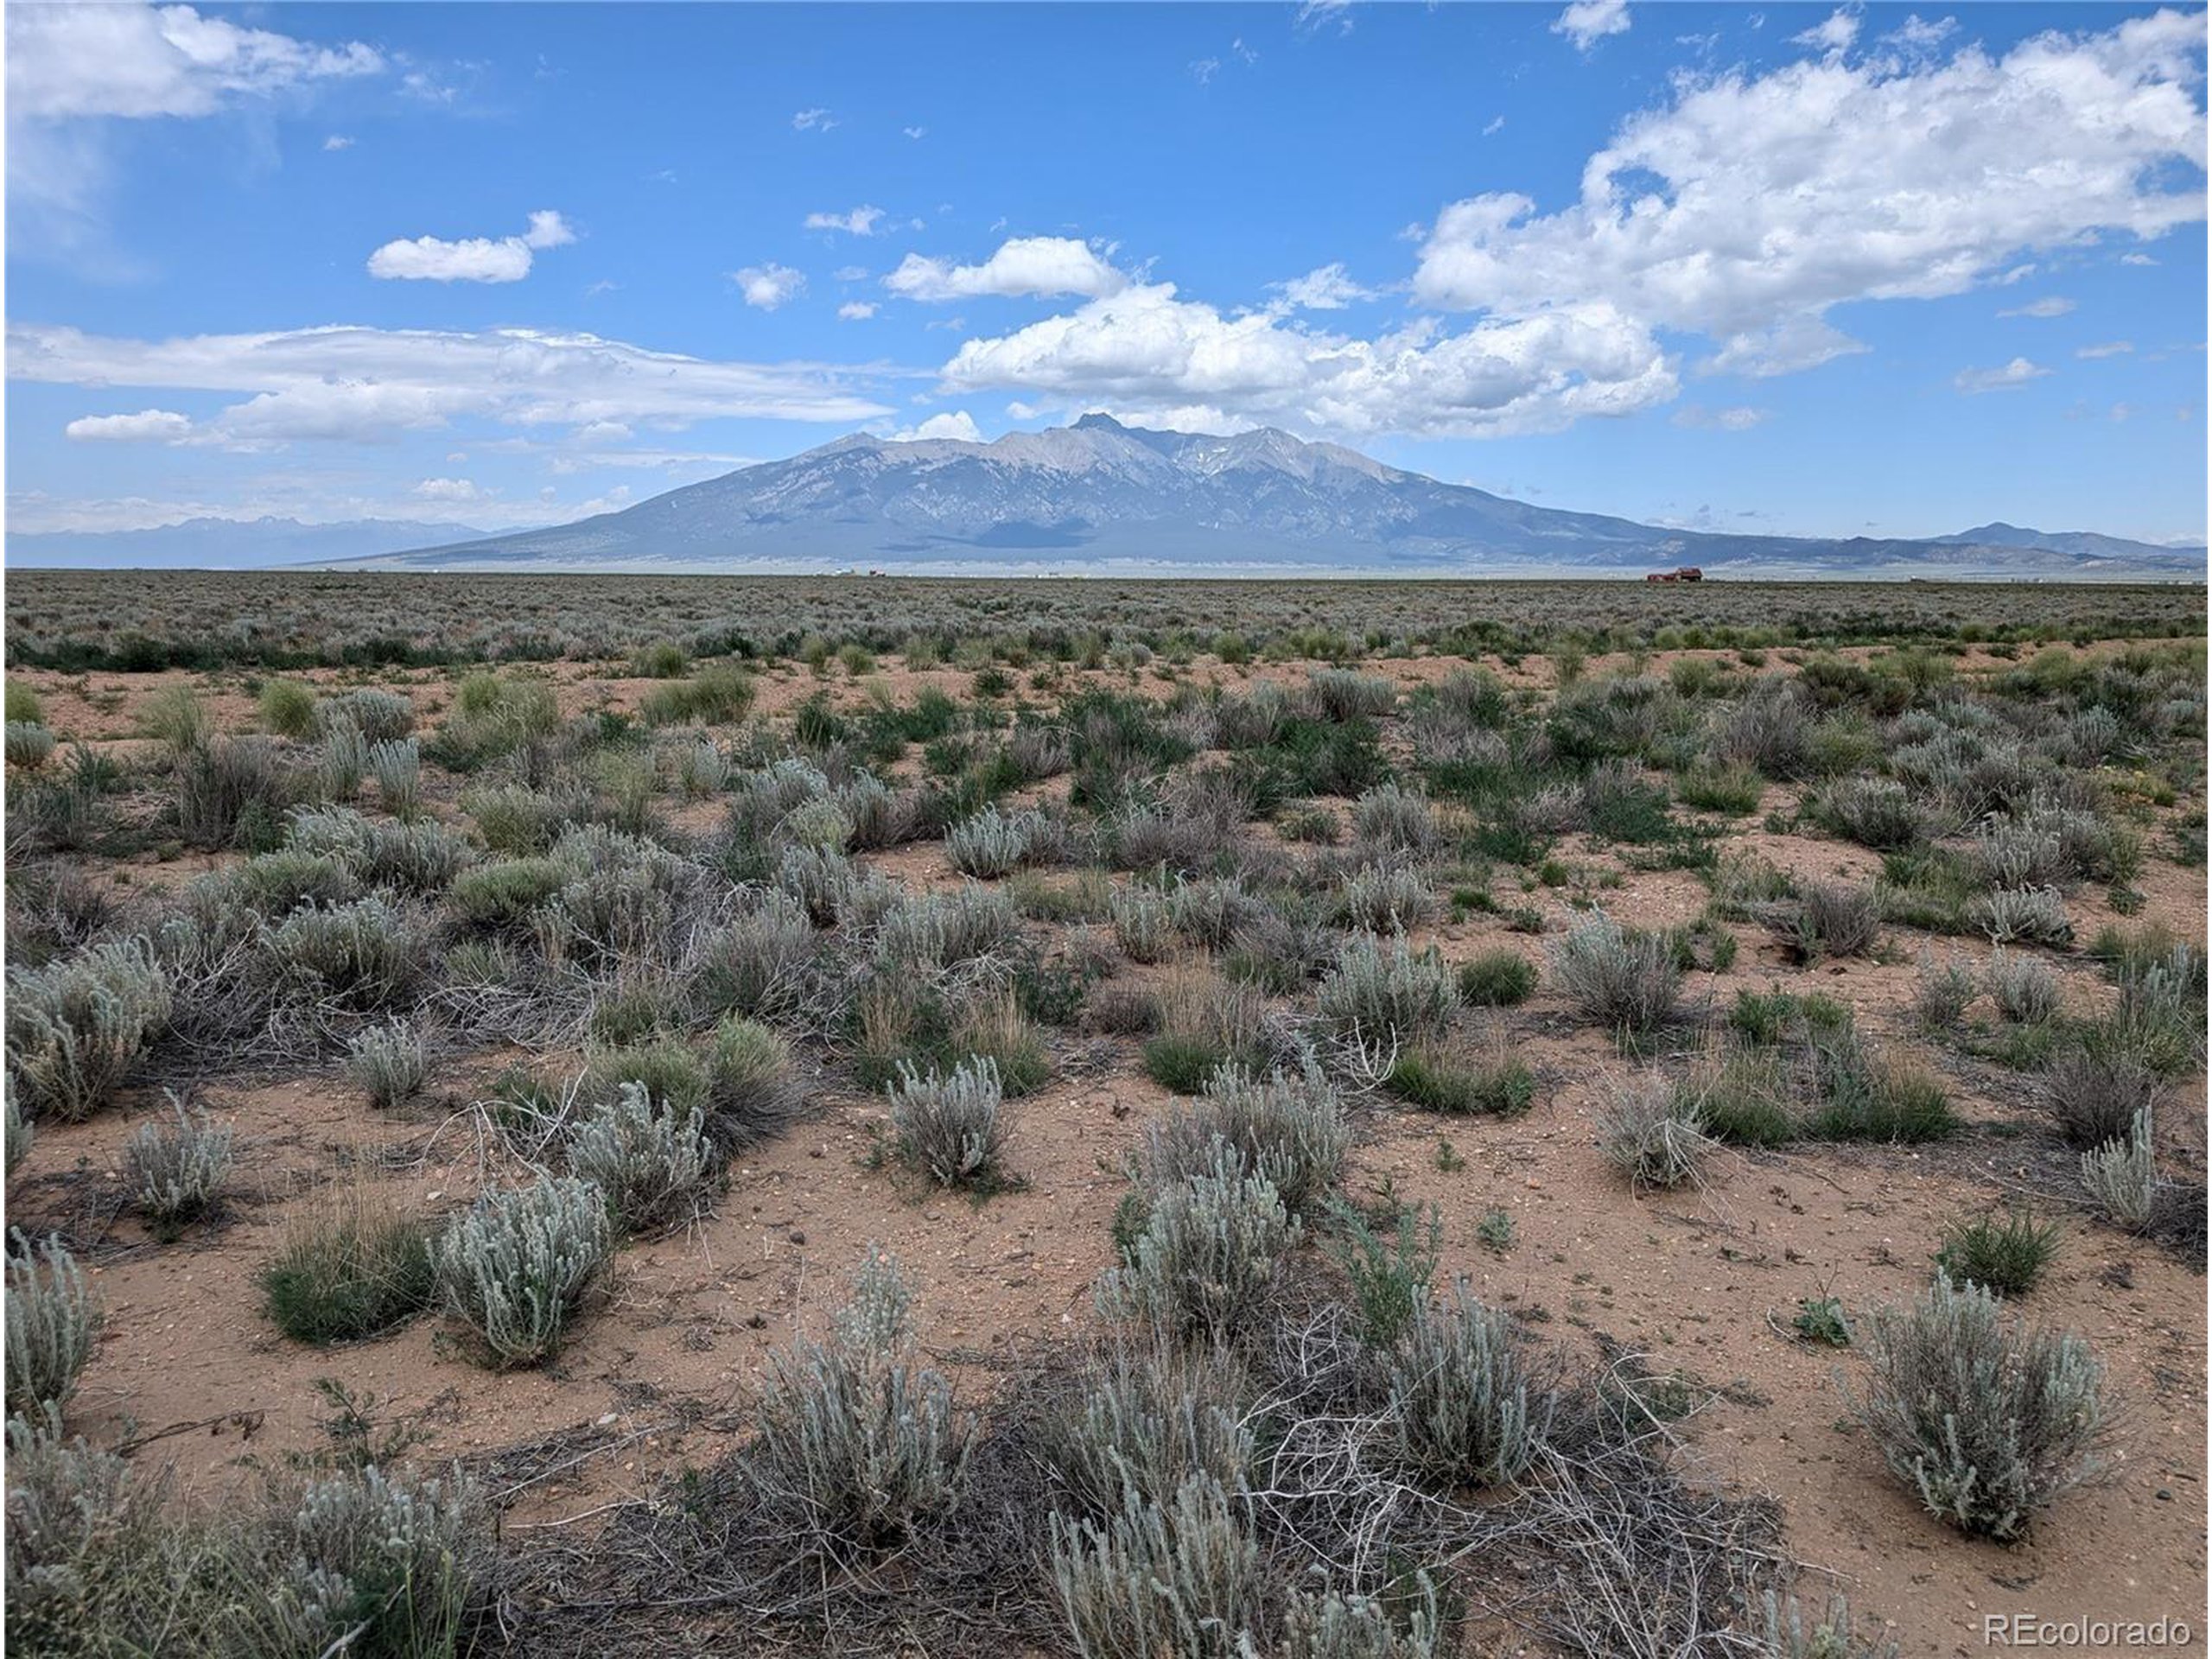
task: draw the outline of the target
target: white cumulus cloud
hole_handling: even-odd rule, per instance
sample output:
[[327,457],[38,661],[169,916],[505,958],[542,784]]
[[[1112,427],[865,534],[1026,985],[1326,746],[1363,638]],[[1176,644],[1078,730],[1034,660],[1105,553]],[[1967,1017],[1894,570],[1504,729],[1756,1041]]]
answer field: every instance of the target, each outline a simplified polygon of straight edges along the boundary
[[1858,14],[1847,9],[1839,9],[1820,23],[1792,37],[1793,43],[1813,47],[1831,53],[1845,52],[1856,41],[1860,28]]
[[981,264],[964,265],[909,252],[883,283],[893,295],[913,301],[942,302],[986,296],[1010,297],[1073,296],[1096,297],[1120,292],[1128,280],[1088,243],[1071,238],[1031,237],[1010,238]]
[[2023,251],[2080,245],[2107,233],[2148,238],[2204,217],[2205,116],[2196,103],[2204,20],[2166,10],[2095,34],[2041,34],[1998,58],[1970,47],[1944,62],[1802,60],[1757,77],[1732,73],[1679,80],[1668,106],[1632,117],[1584,167],[1580,200],[1548,213],[1519,194],[1488,194],[1449,205],[1421,248],[1414,290],[1428,305],[1525,316],[1559,303],[1605,302],[1647,326],[1704,334],[1717,344],[1707,367],[1765,374],[1803,368],[1860,347],[1827,321],[1829,308],[1849,301],[1942,297],[1993,278]]
[[494,283],[518,281],[530,275],[537,251],[573,243],[574,232],[558,212],[546,210],[531,213],[525,233],[494,238],[472,238],[450,241],[430,236],[391,241],[373,251],[365,267],[372,276],[389,280],[462,281]]
[[868,320],[876,316],[878,307],[873,302],[855,301],[842,303],[836,313],[839,320],[849,321]]
[[730,280],[736,284],[747,306],[773,311],[804,292],[807,283],[803,272],[772,261],[760,265],[745,267],[730,273]]
[[887,441],[896,442],[950,440],[979,443],[984,442],[982,435],[970,415],[965,410],[931,415],[912,428],[893,432]]
[[189,439],[194,428],[190,418],[181,413],[149,408],[135,414],[85,416],[68,422],[64,429],[66,437],[74,442],[154,442],[175,443]]
[[1470,435],[1559,429],[1581,416],[1630,413],[1671,398],[1678,385],[1663,353],[1648,333],[1604,305],[1556,308],[1525,320],[1487,320],[1456,334],[1425,324],[1371,340],[1299,327],[1266,311],[1227,317],[1211,305],[1179,299],[1172,283],[1136,286],[1001,337],[969,340],[943,369],[949,393],[989,390],[1038,394],[1065,408],[1105,402],[1125,410],[1205,410],[1217,429],[1267,421],[1354,435],[1383,431]]
[[1631,23],[1627,0],[1573,0],[1553,22],[1550,31],[1567,36],[1580,51],[1589,52],[1601,38],[1629,31]]

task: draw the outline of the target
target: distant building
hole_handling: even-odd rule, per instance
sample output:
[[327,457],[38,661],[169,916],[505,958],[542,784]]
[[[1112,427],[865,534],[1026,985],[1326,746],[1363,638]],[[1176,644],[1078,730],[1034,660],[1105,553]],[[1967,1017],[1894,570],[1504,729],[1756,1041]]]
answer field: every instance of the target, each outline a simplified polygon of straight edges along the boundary
[[1696,582],[1703,580],[1701,568],[1694,566],[1682,566],[1672,571],[1647,574],[1645,580],[1649,583]]

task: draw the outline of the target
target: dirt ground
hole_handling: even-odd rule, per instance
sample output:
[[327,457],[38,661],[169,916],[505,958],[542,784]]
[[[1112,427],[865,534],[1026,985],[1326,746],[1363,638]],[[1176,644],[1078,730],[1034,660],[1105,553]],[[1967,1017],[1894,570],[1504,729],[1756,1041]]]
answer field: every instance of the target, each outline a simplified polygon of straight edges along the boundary
[[[1788,1548],[1917,1656],[1981,1652],[1985,1614],[2190,1619],[2202,1649],[2207,1588],[2206,1285],[2201,1266],[2099,1224],[2063,1198],[2069,1172],[2043,1137],[2026,1079],[1921,1043],[1904,1014],[1916,976],[1912,958],[1797,967],[1762,929],[1743,925],[1735,965],[1691,987],[1724,1007],[1739,988],[1818,990],[1850,1002],[1867,1033],[1942,1069],[1969,1133],[1937,1148],[1820,1147],[1719,1156],[1694,1188],[1631,1196],[1597,1151],[1593,1110],[1619,1058],[1546,984],[1521,1008],[1466,1015],[1465,1041],[1525,1058],[1541,1084],[1535,1109],[1518,1120],[1443,1117],[1364,1096],[1349,1188],[1440,1208],[1445,1268],[1586,1356],[1605,1338],[1683,1377],[1697,1405],[1681,1432],[1711,1478],[1782,1503]],[[1086,1326],[1130,1150],[1172,1097],[1142,1074],[1134,1044],[1058,1033],[1052,1079],[1012,1106],[1018,1188],[981,1202],[925,1189],[873,1156],[888,1117],[883,1103],[810,1074],[802,1121],[740,1156],[709,1217],[623,1250],[611,1288],[556,1363],[540,1371],[488,1372],[432,1317],[383,1340],[318,1352],[280,1338],[264,1317],[255,1281],[290,1210],[345,1158],[375,1154],[412,1201],[443,1212],[506,1173],[467,1112],[507,1056],[447,1058],[413,1106],[380,1116],[334,1070],[212,1083],[199,1100],[239,1135],[234,1195],[222,1220],[162,1243],[120,1210],[122,1144],[162,1097],[147,1089],[81,1125],[46,1124],[9,1192],[9,1224],[98,1234],[85,1258],[107,1313],[97,1354],[69,1412],[73,1428],[105,1445],[134,1440],[204,1491],[323,1444],[327,1377],[418,1432],[417,1460],[465,1459],[515,1499],[507,1529],[585,1526],[682,1466],[709,1464],[736,1443],[766,1356],[822,1319],[868,1243],[894,1252],[915,1281],[925,1345],[970,1399],[988,1392],[1010,1358]],[[2125,1433],[2103,1478],[2061,1499],[2031,1541],[2011,1549],[1967,1541],[1926,1514],[1847,1420],[1845,1393],[1859,1365],[1848,1351],[1808,1347],[1789,1329],[1800,1298],[1833,1294],[1853,1312],[1919,1291],[1947,1219],[2031,1193],[2063,1233],[2054,1268],[2024,1305],[2035,1318],[2092,1338],[2126,1407]],[[28,674],[60,735],[124,744],[140,700],[178,680],[200,685],[225,730],[251,728],[252,699],[223,677]],[[856,702],[873,683],[903,698],[925,683],[966,694],[970,673],[886,668],[858,682],[793,670],[763,678],[760,709],[785,710],[823,687]],[[1761,830],[1752,817],[1731,840],[1798,874],[1866,879],[1880,861],[1861,848]],[[1688,921],[1707,899],[1694,874],[1628,872],[1605,906],[1630,924]],[[2208,906],[2204,871],[2152,861],[2140,916],[2201,940]],[[2158,1120],[2169,1167],[2203,1178],[2206,1084],[2201,1072],[2172,1089]],[[654,684],[569,664],[550,665],[565,709],[632,708]],[[1479,915],[1417,935],[1456,962],[1502,944],[1541,961],[1546,944]],[[868,859],[914,887],[957,879],[933,842]],[[2056,955],[2070,1012],[2102,1007],[2111,989],[2080,956]],[[172,885],[219,861],[195,854],[132,865],[133,886]],[[1410,687],[1461,665],[1440,657],[1368,665]],[[1309,664],[1270,664],[1250,671],[1201,667],[1192,680],[1302,679]],[[375,676],[410,688],[434,724],[448,674]],[[2082,938],[2113,917],[2096,889],[2072,906]],[[1510,1249],[1485,1246],[1476,1225],[1499,1209],[1513,1220]],[[1568,912],[1555,893],[1524,894],[1556,932]],[[1531,657],[1505,678],[1546,685],[1554,664]],[[1561,857],[1607,865],[1609,854],[1568,841]],[[1940,948],[1980,963],[1986,944],[1947,939]]]

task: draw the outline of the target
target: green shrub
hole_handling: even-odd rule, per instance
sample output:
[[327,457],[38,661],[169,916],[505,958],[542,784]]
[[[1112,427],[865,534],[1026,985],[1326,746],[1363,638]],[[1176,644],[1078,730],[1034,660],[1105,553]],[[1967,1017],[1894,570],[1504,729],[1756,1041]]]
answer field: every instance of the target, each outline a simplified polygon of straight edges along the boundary
[[2094,1471],[2106,1428],[2102,1396],[2103,1367],[2082,1339],[2008,1321],[1991,1292],[1939,1275],[1922,1298],[1910,1306],[1878,1308],[1863,1323],[1858,1345],[1869,1362],[1864,1392],[1853,1400],[1854,1414],[1872,1436],[1891,1472],[1916,1492],[1929,1512],[1971,1535],[2007,1542],[2026,1536],[2038,1511]]
[[1363,1340],[1372,1352],[1389,1352],[1422,1313],[1439,1259],[1442,1234],[1441,1213],[1432,1204],[1425,1230],[1418,1210],[1402,1207],[1389,1219],[1388,1243],[1357,1209],[1338,1198],[1329,1204],[1332,1230],[1326,1242],[1327,1251],[1349,1280]]
[[1485,951],[1460,965],[1459,981],[1462,999],[1471,1006],[1487,1007],[1518,1006],[1533,994],[1539,980],[1538,968],[1518,951],[1502,948]]
[[30,721],[8,721],[4,728],[4,750],[6,765],[10,768],[34,771],[44,766],[51,758],[55,747],[54,734],[43,725]]
[[1535,1077],[1524,1062],[1503,1058],[1471,1064],[1458,1062],[1431,1052],[1419,1050],[1400,1054],[1383,1083],[1390,1092],[1420,1109],[1454,1115],[1517,1116],[1529,1109],[1535,1099]]
[[743,719],[753,705],[756,690],[751,676],[735,664],[718,663],[703,665],[687,679],[671,681],[658,687],[640,702],[639,715],[648,726],[730,724]]
[[139,734],[162,743],[180,757],[206,743],[213,732],[213,723],[203,702],[188,685],[174,684],[157,689],[140,704],[136,725]]
[[2002,1221],[1989,1216],[1947,1225],[1936,1262],[1953,1280],[1979,1285],[2000,1296],[2022,1295],[2031,1290],[2056,1252],[2060,1236],[2056,1224],[2037,1224],[2024,1210],[2012,1210]]
[[259,1276],[265,1313],[280,1331],[292,1339],[317,1346],[366,1339],[389,1332],[429,1306],[435,1289],[432,1230],[426,1221],[399,1208],[382,1185],[358,1180],[304,1201],[299,1214],[288,1214],[276,1250]]
[[1191,1096],[1198,1094],[1211,1077],[1231,1058],[1226,1047],[1215,1038],[1201,1034],[1164,1033],[1147,1040],[1142,1049],[1144,1071],[1153,1080],[1178,1095]]
[[293,740],[306,740],[315,734],[317,699],[312,687],[298,681],[273,680],[264,685],[257,702],[262,723],[270,733]]

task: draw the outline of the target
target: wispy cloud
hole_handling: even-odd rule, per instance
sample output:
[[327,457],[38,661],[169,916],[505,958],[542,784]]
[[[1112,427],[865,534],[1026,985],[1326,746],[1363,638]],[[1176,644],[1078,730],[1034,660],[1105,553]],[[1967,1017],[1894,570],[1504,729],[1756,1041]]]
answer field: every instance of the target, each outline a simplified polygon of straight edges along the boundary
[[1954,385],[1961,393],[1970,395],[2018,389],[2037,379],[2046,376],[2051,372],[2024,357],[2016,357],[2002,366],[1992,368],[1971,368],[1960,372],[1954,378]]
[[773,311],[804,292],[807,283],[803,272],[772,261],[760,265],[746,267],[732,272],[729,278],[738,288],[747,306]]

